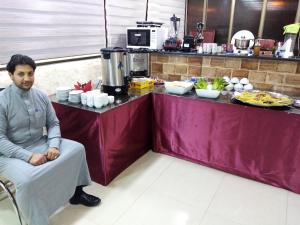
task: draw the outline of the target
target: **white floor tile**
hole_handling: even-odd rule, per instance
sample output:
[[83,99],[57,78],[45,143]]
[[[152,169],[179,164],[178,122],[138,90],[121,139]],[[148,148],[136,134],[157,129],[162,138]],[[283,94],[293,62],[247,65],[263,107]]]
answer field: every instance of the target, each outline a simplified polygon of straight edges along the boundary
[[[82,210],[79,208],[76,210],[70,210],[70,208],[68,205],[64,210],[56,215],[52,218],[51,217],[50,224],[53,225],[96,225],[95,223],[89,220],[88,219],[86,216],[87,211],[86,210]],[[86,213],[83,212],[86,211]]]
[[229,219],[219,215],[211,212],[207,212],[205,215],[205,216],[200,225],[244,225],[233,221]]
[[114,223],[133,203],[160,175],[165,168],[169,166],[173,159],[172,157],[166,156],[160,157],[162,155],[152,152],[149,152],[137,161],[121,174],[107,187],[94,183],[90,186],[85,188],[87,192],[95,195],[101,198],[102,202],[101,205],[95,208],[89,208],[82,206],[71,206],[66,208],[65,212],[71,215],[80,215],[80,217],[84,217],[91,221],[100,225],[110,225]]
[[224,179],[211,204],[208,210],[242,224],[257,225],[285,225],[286,221],[287,195],[287,191],[282,189],[243,178],[227,174]]
[[225,175],[223,172],[203,166],[190,162],[177,159],[169,166],[155,182],[151,187],[151,189],[155,190],[181,201],[206,208],[207,208],[212,199],[212,198]]
[[298,194],[293,193],[289,192],[288,195],[288,199],[287,216],[287,225],[296,225],[300,224],[300,195]]
[[197,225],[199,224],[204,212],[204,210],[198,208],[183,202],[178,201],[173,198],[155,191],[148,190],[142,197],[138,199],[135,203],[114,225]]
[[[101,206],[90,208],[78,205],[68,205],[62,210],[53,216],[50,221],[50,225],[299,225],[300,196],[282,189],[225,173],[189,162],[153,152],[148,152],[120,175],[109,185],[105,187],[95,183],[84,189],[89,193],[99,196],[102,200]],[[16,215],[8,201],[0,201],[0,225],[18,225],[18,220]]]

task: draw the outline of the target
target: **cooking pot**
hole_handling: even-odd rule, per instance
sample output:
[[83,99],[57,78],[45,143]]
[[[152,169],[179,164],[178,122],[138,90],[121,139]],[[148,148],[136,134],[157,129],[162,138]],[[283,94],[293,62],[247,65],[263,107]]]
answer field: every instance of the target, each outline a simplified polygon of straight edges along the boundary
[[247,39],[241,38],[243,39],[235,39],[235,47],[239,49],[247,49],[249,47],[251,39]]

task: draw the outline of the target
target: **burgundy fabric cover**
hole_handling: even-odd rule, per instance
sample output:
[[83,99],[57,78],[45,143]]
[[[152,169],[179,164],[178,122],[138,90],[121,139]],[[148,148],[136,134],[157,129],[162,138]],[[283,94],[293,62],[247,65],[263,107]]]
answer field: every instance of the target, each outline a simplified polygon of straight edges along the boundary
[[153,93],[153,129],[154,151],[189,160],[228,172],[256,180],[276,186],[285,188],[300,194],[300,115],[285,112],[232,104],[224,104],[206,100],[194,99]]
[[87,160],[92,180],[103,185],[106,185],[137,159],[152,148],[152,104],[150,94],[142,97],[102,113],[95,112],[72,107],[58,103],[52,102],[61,125],[62,137],[77,141],[85,145]]

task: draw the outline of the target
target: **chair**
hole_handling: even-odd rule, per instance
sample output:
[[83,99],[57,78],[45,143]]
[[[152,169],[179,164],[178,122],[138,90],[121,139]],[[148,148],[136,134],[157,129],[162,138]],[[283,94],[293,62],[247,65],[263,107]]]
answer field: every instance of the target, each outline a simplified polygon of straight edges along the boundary
[[0,202],[8,197],[12,203],[13,206],[15,211],[18,216],[18,217],[20,224],[21,225],[23,225],[21,216],[20,211],[14,196],[15,190],[15,188],[12,182],[5,178],[1,176],[0,177]]

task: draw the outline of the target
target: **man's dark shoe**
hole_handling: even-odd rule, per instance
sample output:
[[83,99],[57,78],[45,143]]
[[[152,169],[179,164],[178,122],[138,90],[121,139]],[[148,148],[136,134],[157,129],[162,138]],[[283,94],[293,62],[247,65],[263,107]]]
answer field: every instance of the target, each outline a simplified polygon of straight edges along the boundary
[[83,192],[78,196],[74,196],[69,200],[70,204],[74,204],[74,205],[79,204],[86,205],[84,206],[91,207],[96,206],[100,204],[101,200],[101,199],[95,196],[87,194],[88,193]]

